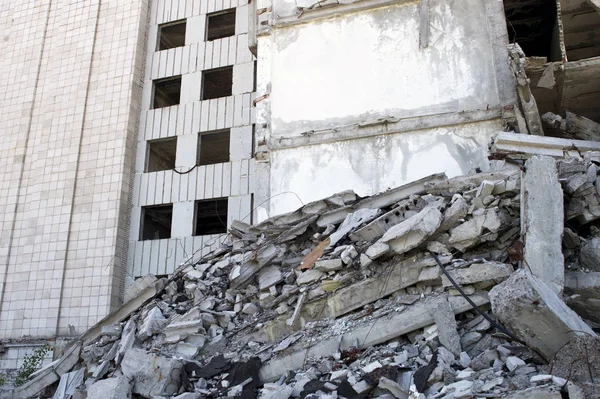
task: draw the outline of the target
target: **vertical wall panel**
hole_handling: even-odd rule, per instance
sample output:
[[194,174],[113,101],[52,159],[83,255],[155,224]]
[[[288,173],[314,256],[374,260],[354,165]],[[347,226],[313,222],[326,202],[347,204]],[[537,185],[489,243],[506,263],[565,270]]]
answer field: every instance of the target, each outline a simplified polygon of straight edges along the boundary
[[230,39],[227,64],[229,65],[233,65],[236,63],[237,49],[238,36],[233,36],[228,39]]
[[198,101],[193,103],[193,108],[192,129],[192,134],[196,134],[200,132],[201,110],[201,103]]
[[217,98],[217,106],[216,125],[216,129],[223,129],[225,126],[225,117],[226,103],[227,97]]
[[184,47],[179,47],[175,49],[175,54],[173,70],[173,75],[181,75],[182,73],[182,63]]
[[205,180],[205,198],[214,198],[213,193],[214,168],[214,165],[208,165],[204,168],[206,169]]
[[226,98],[225,115],[225,127],[233,127],[234,107],[234,96],[230,96]]
[[231,190],[231,163],[228,162],[223,164],[222,181],[222,191],[221,196],[226,197],[230,196]]
[[203,101],[199,104],[201,104],[200,126],[200,132],[208,131],[209,129],[208,125],[209,117],[209,105],[210,105],[209,101]]
[[166,171],[165,173],[163,191],[163,203],[166,204],[171,203],[173,202],[172,197],[172,181],[174,173],[173,171]]
[[163,195],[164,185],[165,175],[165,171],[158,171],[160,172],[155,172],[156,176],[156,181],[155,186],[153,203],[158,204],[162,204],[163,202]]
[[154,138],[163,138],[167,137],[168,132],[169,128],[169,122],[171,110],[177,107],[166,107],[160,109],[161,117],[160,130],[158,131],[158,135],[154,134]]
[[176,131],[177,119],[179,112],[180,105],[175,106],[169,107],[169,121],[167,130],[165,130],[164,135],[166,137],[172,137],[176,135]]
[[210,99],[212,100],[208,100],[209,104],[209,114],[208,129],[209,131],[218,129],[217,128],[217,117],[218,99]]
[[204,199],[205,197],[205,184],[204,186],[205,179],[206,167],[205,166],[201,166],[197,168],[196,193],[196,199]]
[[248,192],[248,173],[249,171],[248,160],[242,160],[241,163],[240,184],[240,193],[243,194],[247,194]]
[[231,163],[231,195],[233,196],[240,195],[241,169],[241,161],[235,161]]
[[167,274],[166,272],[169,254],[169,245],[172,240],[168,239],[163,239],[165,240],[160,240],[159,249],[159,257],[157,267],[157,272],[156,270],[157,275],[162,275]]
[[213,197],[217,198],[222,197],[222,192],[223,170],[223,165],[221,164],[215,164],[214,166],[213,189]]

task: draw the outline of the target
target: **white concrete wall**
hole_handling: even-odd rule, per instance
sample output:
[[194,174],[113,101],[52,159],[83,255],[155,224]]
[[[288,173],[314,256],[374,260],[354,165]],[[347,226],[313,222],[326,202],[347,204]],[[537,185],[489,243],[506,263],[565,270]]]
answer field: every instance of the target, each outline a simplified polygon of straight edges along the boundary
[[80,334],[119,305],[122,276],[121,259],[127,226],[127,207],[136,121],[138,117],[144,36],[147,7],[147,1],[103,0],[71,1],[7,0],[0,5],[0,24],[4,29],[0,60],[2,102],[0,106],[2,140],[0,186],[0,338],[35,337]]
[[[429,0],[430,7],[422,19],[419,1],[386,2],[371,0],[335,4],[329,1],[326,7],[300,11],[296,7],[309,7],[313,1],[272,0],[273,13],[263,19],[271,25],[268,29],[259,24],[257,97],[266,96],[257,106],[257,141],[263,162],[259,165],[257,204],[268,200],[259,210],[260,219],[293,209],[300,205],[294,194],[280,194],[291,190],[305,202],[348,189],[367,195],[437,172],[458,175],[476,167],[487,168],[486,154],[489,137],[503,128],[500,119],[502,106],[515,104],[514,87],[506,56],[507,35],[501,2],[493,0]],[[464,113],[480,115],[470,120],[481,122],[468,124],[469,118],[456,118]],[[429,39],[422,43],[421,32],[425,26],[429,31]],[[269,0],[260,0],[258,8],[269,7]],[[376,122],[381,118],[389,119],[390,124]]]
[[455,126],[400,133],[393,133],[358,139],[272,151],[272,164],[270,184],[272,193],[275,197],[271,200],[270,211],[273,215],[293,211],[301,205],[296,194],[304,204],[346,190],[351,189],[361,196],[371,195],[421,178],[436,173],[445,173],[450,177],[466,174],[479,167],[487,171],[488,165],[485,149],[492,135],[503,130],[500,121],[489,121]]

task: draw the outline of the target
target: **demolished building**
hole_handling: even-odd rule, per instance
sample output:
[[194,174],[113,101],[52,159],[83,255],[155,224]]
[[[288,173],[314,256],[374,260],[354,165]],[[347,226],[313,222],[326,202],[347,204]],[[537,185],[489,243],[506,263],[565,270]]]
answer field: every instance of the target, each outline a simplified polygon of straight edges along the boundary
[[[581,158],[558,159],[545,155],[528,154],[521,167],[497,161],[495,171],[451,178],[438,174],[364,199],[348,190],[254,225],[234,221],[227,239],[211,254],[187,261],[169,278],[139,280],[139,295],[66,347],[61,357],[33,375],[16,393],[17,397],[158,398],[250,397],[271,398],[426,398],[510,397],[515,398],[600,398],[599,363],[600,341],[593,329],[598,327],[598,296],[586,296],[587,288],[598,290],[598,264],[588,257],[599,257],[600,229],[562,219],[577,202],[575,193],[590,185],[597,191],[600,152],[585,152]],[[524,153],[492,149],[492,153],[524,157]]]
[[[445,172],[448,177],[503,170],[525,162],[532,154],[586,161],[557,171],[565,195],[564,223],[528,222],[529,213],[510,216],[519,219],[525,266],[541,283],[529,276],[515,276],[511,283],[531,285],[534,290],[524,300],[552,302],[551,310],[564,322],[563,301],[597,329],[597,278],[587,270],[594,268],[597,194],[593,180],[597,134],[598,23],[595,1],[257,1],[237,4],[182,0],[132,4],[130,30],[137,56],[129,59],[135,88],[121,92],[130,109],[108,128],[98,107],[105,93],[101,81],[116,62],[102,56],[103,42],[112,36],[110,19],[122,5],[118,1],[90,4],[93,14],[46,3],[45,9],[9,4],[15,22],[32,13],[46,18],[33,102],[23,101],[18,118],[25,118],[14,126],[15,139],[25,147],[7,174],[7,207],[2,241],[6,259],[0,295],[1,369],[17,369],[27,350],[49,340],[56,343],[55,360],[70,341],[104,332],[104,341],[112,345],[112,336],[131,340],[131,323],[124,336],[101,329],[110,320],[109,326],[133,320],[141,324],[140,310],[170,319],[169,309],[136,309],[140,303],[160,298],[170,304],[160,287],[142,289],[154,274],[159,281],[181,281],[181,263],[194,266],[202,256],[209,256],[212,267],[223,242],[233,244],[224,232],[240,226],[235,220],[258,226],[302,205],[352,188],[367,200],[390,187],[411,187],[420,197],[447,193],[430,192],[426,176]],[[45,78],[55,67],[45,45],[53,49],[60,40],[62,21],[73,16],[96,21],[96,29],[84,32],[100,44],[88,54],[89,68],[78,71],[89,79],[80,129],[73,128],[73,139],[81,140],[67,156],[74,161],[62,172],[60,156],[67,154],[60,141],[46,143],[45,126],[54,132],[69,123],[46,110],[57,85]],[[335,279],[323,287],[324,296],[346,287],[348,296],[327,300],[326,311],[312,320],[336,319],[361,309],[368,313],[370,302],[354,305],[359,307],[338,313],[338,304],[375,283],[387,296],[418,284],[413,295],[426,293],[423,280],[400,288],[369,281],[369,267],[362,267],[361,257],[401,249],[423,255],[430,243],[411,233],[437,216],[432,210],[401,228],[411,230],[407,241],[354,249],[360,258],[349,262],[358,274],[340,284]],[[559,216],[562,195],[554,177],[545,173],[552,161],[534,165],[531,173],[554,182],[553,197],[544,199],[547,191],[526,192],[530,202]],[[474,228],[492,241],[499,232],[490,232],[488,224],[499,215],[468,208],[466,235]],[[329,259],[335,244],[327,244],[321,268],[311,268],[305,279],[337,276],[338,260]],[[314,306],[308,293],[279,300],[292,302],[278,312],[299,310],[293,321],[308,317],[301,312]],[[94,153],[94,144],[103,130],[126,125],[127,131]],[[239,313],[266,315],[264,304],[246,301],[246,296],[267,294],[258,286],[257,293],[247,293]],[[104,361],[109,375],[119,377],[123,355]],[[457,259],[470,259],[471,243],[448,248]],[[333,218],[325,225],[317,224],[324,240],[344,219]],[[57,380],[68,371],[56,366],[35,377]],[[391,203],[370,208],[388,210],[412,194],[401,190]],[[427,341],[431,352],[418,353],[429,363],[437,345],[436,331]],[[259,284],[253,268],[243,272],[243,286]],[[486,261],[516,266],[519,260],[483,256]],[[427,327],[432,323],[365,346],[378,345]],[[527,227],[537,243],[552,232],[551,240],[527,247]],[[447,306],[418,301],[415,312]],[[535,347],[533,356],[543,357],[557,348]],[[432,277],[431,293],[441,293],[439,275]],[[355,201],[339,195],[326,208]],[[468,292],[488,288],[460,280]],[[494,200],[481,198],[476,209],[488,209]],[[463,324],[473,315],[467,308],[457,317]],[[86,372],[69,377],[105,381]],[[65,100],[55,113],[72,113]],[[126,391],[124,378],[109,381]],[[38,165],[55,165],[39,176]],[[443,212],[449,203],[426,207]],[[520,330],[502,319],[512,335]],[[90,371],[98,358],[84,361]],[[445,279],[444,292],[456,293]],[[291,333],[276,322],[270,328]],[[269,264],[262,273],[278,274]],[[469,189],[490,190],[472,182]],[[277,296],[281,297],[281,282],[275,284]],[[222,294],[239,286],[222,286]],[[260,237],[263,231],[242,232]],[[450,309],[459,299],[449,297]],[[135,309],[133,319],[122,315]]]

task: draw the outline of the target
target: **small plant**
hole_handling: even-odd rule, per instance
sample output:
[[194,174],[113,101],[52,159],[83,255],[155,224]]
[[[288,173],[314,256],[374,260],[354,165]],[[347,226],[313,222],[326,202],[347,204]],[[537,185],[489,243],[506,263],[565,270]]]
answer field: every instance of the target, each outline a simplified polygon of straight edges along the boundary
[[6,375],[4,374],[0,374],[0,387],[7,385],[8,381],[8,379]]
[[48,344],[36,349],[30,354],[24,356],[22,365],[17,372],[14,382],[15,386],[20,386],[24,384],[33,373],[40,369],[43,361],[46,356],[51,349],[51,348]]

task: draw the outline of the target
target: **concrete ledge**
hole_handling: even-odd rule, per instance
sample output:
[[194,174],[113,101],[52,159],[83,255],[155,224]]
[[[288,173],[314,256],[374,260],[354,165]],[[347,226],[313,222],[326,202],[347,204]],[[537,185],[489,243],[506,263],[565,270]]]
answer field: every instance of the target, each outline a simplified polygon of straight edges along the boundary
[[535,155],[545,155],[559,158],[563,158],[567,154],[572,157],[579,158],[581,153],[588,151],[600,151],[600,142],[575,140],[511,133],[500,133],[492,140],[491,153],[496,154],[509,154],[513,157],[517,157],[525,159]]
[[391,134],[463,124],[487,121],[502,118],[502,108],[491,108],[487,110],[475,110],[402,118],[397,118],[393,116],[366,121],[346,126],[341,126],[336,128],[309,132],[305,135],[283,137],[272,136],[268,143],[270,150],[275,150],[293,148],[362,138],[376,136],[384,134]]
[[[421,328],[434,324],[434,319],[428,310],[430,303],[425,300],[399,313],[386,317],[382,317],[355,329],[351,332],[345,335],[331,337],[307,348],[297,344],[289,350],[287,355],[272,359],[263,366],[260,371],[261,381],[266,382],[275,381],[287,370],[294,370],[301,367],[307,358],[314,357],[330,356],[341,350],[346,350],[359,342],[361,349],[383,343]],[[449,302],[454,313],[458,314],[470,310],[472,306],[462,297],[450,297]],[[486,304],[490,301],[484,292],[470,296],[471,300],[479,306]]]

